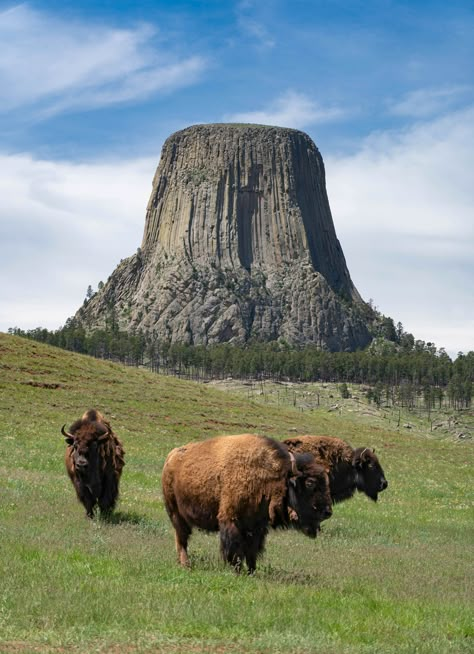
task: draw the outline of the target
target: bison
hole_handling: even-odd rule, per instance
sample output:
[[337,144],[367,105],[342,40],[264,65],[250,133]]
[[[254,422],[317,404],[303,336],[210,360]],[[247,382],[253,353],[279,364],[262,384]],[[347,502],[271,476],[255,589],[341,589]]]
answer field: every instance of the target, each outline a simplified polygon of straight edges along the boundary
[[284,445],[267,437],[245,434],[217,437],[173,449],[166,459],[162,475],[162,487],[166,509],[175,530],[175,540],[179,564],[189,566],[187,547],[193,526],[210,532],[219,531],[222,558],[239,572],[245,559],[249,575],[255,571],[257,558],[262,553],[269,528],[294,526],[308,536],[315,538],[322,521],[330,517],[332,513],[328,477],[323,467],[317,464],[310,454],[291,454]]
[[119,482],[124,464],[124,450],[121,442],[113,432],[109,423],[96,409],[89,410],[66,431],[64,425],[61,430],[68,446],[65,455],[66,468],[79,500],[84,505],[88,517],[93,518],[94,510],[98,504],[102,515],[108,515],[114,508],[119,494]]
[[283,441],[290,451],[294,453],[311,453],[317,462],[324,466],[328,473],[329,477],[331,497],[333,503],[337,503],[352,497],[356,490],[363,492],[375,502],[378,498],[378,493],[386,489],[388,484],[383,471],[374,450],[367,447],[361,447],[354,449],[342,439],[334,437],[316,436],[305,435],[297,437],[289,438]]

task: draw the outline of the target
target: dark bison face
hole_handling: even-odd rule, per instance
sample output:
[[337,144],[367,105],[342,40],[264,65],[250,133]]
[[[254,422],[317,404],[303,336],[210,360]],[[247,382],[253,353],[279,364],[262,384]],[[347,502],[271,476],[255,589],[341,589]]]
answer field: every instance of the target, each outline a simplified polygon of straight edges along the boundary
[[74,465],[75,473],[80,480],[91,492],[96,497],[100,496],[101,484],[101,464],[100,447],[103,441],[108,438],[109,432],[105,425],[86,423],[77,426],[73,425],[70,432],[66,432],[63,427],[62,432],[65,437],[66,442],[71,449],[71,457]]
[[388,487],[388,483],[384,476],[384,472],[374,451],[368,448],[358,448],[354,451],[353,464],[356,471],[356,483],[357,489],[365,494],[375,502],[378,498],[378,493],[384,490]]
[[315,462],[312,454],[293,454],[298,472],[289,478],[289,504],[291,511],[293,525],[309,537],[315,538],[320,528],[321,522],[329,518],[332,514],[332,506],[328,476],[324,468]]

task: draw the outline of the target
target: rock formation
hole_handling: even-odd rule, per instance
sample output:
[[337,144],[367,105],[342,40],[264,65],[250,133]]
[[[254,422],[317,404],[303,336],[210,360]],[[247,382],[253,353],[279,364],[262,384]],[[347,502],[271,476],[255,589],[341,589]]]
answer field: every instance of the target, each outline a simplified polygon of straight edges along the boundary
[[336,235],[326,192],[324,166],[320,153],[308,135],[296,130],[253,125],[219,124],[194,126],[173,134],[165,142],[148,204],[142,245],[135,255],[121,262],[102,289],[76,313],[75,319],[90,329],[103,326],[113,318],[123,330],[139,329],[170,341],[192,344],[208,344],[226,341],[244,343],[250,339],[265,340],[283,339],[292,345],[315,344],[327,350],[352,350],[366,345],[370,340],[367,324],[368,307],[361,299],[350,278],[342,250]]

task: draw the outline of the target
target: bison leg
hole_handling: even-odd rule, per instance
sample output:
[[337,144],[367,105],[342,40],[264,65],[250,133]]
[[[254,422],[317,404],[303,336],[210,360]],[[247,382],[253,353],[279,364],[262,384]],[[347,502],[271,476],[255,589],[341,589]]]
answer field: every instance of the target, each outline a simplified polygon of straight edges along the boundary
[[87,488],[81,486],[76,488],[77,494],[80,501],[82,503],[86,510],[87,517],[92,518],[94,517],[94,509],[96,502],[94,497]]
[[117,484],[113,482],[108,484],[105,489],[98,501],[99,506],[101,513],[105,516],[110,515],[115,507],[118,495],[118,491]]
[[245,557],[249,574],[254,574],[256,567],[256,562],[258,557],[263,550],[267,533],[266,527],[255,528],[253,531],[245,533],[245,541],[244,545],[245,551]]
[[220,525],[221,554],[224,560],[231,564],[237,573],[240,573],[242,563],[245,557],[244,548],[244,544],[241,532],[233,522]]
[[191,533],[191,530],[189,526],[179,514],[174,513],[171,517],[171,520],[175,529],[175,541],[179,564],[184,567],[190,567],[190,563],[187,552],[187,548],[189,537]]

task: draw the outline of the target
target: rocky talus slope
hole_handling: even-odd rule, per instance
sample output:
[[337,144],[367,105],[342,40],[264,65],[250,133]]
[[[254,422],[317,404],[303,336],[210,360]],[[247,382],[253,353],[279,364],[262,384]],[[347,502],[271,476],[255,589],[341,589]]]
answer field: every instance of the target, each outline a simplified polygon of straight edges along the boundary
[[320,153],[308,135],[296,130],[262,126],[223,124],[194,126],[171,135],[164,144],[147,210],[142,246],[135,255],[121,262],[101,291],[78,311],[75,319],[90,329],[115,321],[122,330],[140,329],[172,342],[204,344],[228,341],[243,343],[251,339],[265,340],[282,339],[293,345],[314,344],[329,350],[352,350],[366,345],[370,340],[367,324],[370,310],[360,297],[351,280],[334,227],[326,191],[324,167]]

